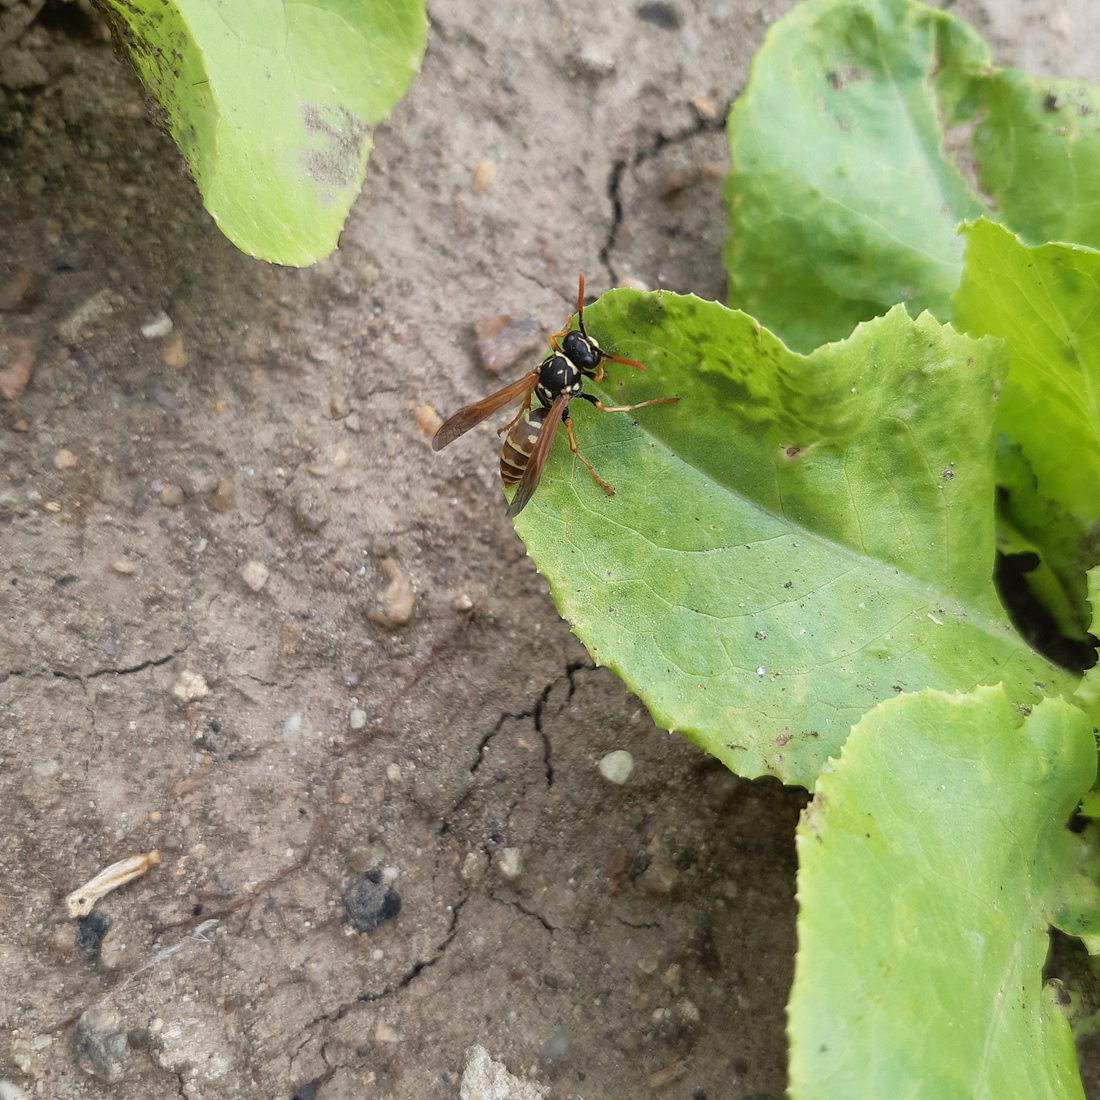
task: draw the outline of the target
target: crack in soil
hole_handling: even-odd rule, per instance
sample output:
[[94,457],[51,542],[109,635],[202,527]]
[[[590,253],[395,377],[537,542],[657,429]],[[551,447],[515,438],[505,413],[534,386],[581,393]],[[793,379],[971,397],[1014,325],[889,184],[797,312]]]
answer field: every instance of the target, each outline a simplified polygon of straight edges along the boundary
[[412,968],[393,985],[388,986],[378,993],[364,993],[351,1002],[341,1005],[329,1012],[319,1015],[305,1025],[306,1029],[337,1021],[343,1018],[359,1004],[371,1004],[392,996],[407,988],[423,971],[432,967],[441,959],[457,935],[459,915],[470,895],[466,894],[451,907],[452,915],[449,929],[436,948],[434,955],[429,959],[415,963]]
[[733,100],[724,104],[723,109],[717,112],[714,120],[708,120],[698,117],[694,126],[668,136],[659,133],[654,136],[649,148],[637,150],[629,160],[618,160],[612,165],[607,191],[612,210],[612,218],[606,240],[599,253],[600,262],[608,272],[612,286],[618,285],[619,276],[610,258],[616,244],[617,235],[623,219],[621,188],[623,176],[628,169],[633,170],[667,147],[685,142],[700,134],[723,129]]
[[538,920],[548,932],[552,934],[558,930],[556,926],[554,926],[545,918],[535,910],[525,907],[521,901],[517,898],[511,900],[510,904],[523,913]]
[[186,644],[183,647],[174,650],[165,656],[158,658],[151,658],[135,666],[124,668],[106,668],[98,669],[85,675],[57,670],[52,671],[53,678],[59,678],[83,684],[86,680],[90,680],[105,675],[128,675],[143,671],[149,668],[162,666],[188,650]]

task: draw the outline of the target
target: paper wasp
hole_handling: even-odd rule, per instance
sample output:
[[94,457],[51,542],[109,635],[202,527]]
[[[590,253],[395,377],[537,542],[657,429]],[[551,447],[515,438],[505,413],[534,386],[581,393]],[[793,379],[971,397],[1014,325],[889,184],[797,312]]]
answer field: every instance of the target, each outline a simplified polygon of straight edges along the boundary
[[[605,406],[594,396],[583,391],[584,378],[599,382],[605,377],[604,359],[645,371],[643,364],[605,352],[587,332],[583,321],[584,274],[579,275],[577,330],[568,327],[549,337],[551,350],[537,367],[504,388],[459,410],[443,423],[431,441],[437,452],[497,411],[522,399],[521,411],[497,433],[507,433],[501,451],[500,466],[502,481],[506,487],[520,482],[506,513],[513,519],[530,500],[538,484],[559,424],[564,422],[571,451],[585,465],[595,480],[610,496],[615,494],[578,450],[568,409],[571,398],[585,399],[602,412],[628,412],[647,405],[678,402],[678,397],[657,398],[631,405]],[[538,397],[539,405],[532,408],[532,396]]]

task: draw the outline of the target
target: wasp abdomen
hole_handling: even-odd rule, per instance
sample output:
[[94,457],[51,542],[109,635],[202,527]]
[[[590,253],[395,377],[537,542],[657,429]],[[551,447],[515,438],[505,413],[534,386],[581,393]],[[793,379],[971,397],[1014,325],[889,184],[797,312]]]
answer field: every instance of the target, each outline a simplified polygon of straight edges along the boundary
[[545,417],[549,410],[544,407],[536,407],[528,410],[510,429],[502,447],[500,459],[500,470],[502,482],[506,487],[516,484],[522,477],[535,446]]

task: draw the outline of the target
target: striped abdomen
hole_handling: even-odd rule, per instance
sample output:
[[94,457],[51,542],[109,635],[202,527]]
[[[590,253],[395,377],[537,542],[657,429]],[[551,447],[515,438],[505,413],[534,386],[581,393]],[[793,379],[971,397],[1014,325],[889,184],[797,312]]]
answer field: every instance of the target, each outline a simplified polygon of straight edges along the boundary
[[542,406],[529,409],[509,430],[502,447],[500,459],[500,471],[503,484],[507,487],[516,484],[523,476],[534,448],[545,417],[549,410]]

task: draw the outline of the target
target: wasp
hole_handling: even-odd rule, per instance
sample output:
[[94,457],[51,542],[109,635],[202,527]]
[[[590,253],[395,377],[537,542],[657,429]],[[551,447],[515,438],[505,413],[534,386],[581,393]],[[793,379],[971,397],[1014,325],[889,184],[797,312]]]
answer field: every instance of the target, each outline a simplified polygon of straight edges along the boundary
[[[584,273],[579,276],[577,312],[578,329],[567,327],[549,337],[551,349],[537,367],[504,388],[459,410],[443,423],[431,441],[437,452],[497,411],[523,399],[517,416],[497,432],[505,435],[500,458],[501,479],[506,487],[520,483],[507,510],[508,518],[515,518],[534,495],[559,425],[564,422],[571,452],[583,463],[599,486],[610,496],[615,494],[578,450],[568,409],[571,398],[585,399],[602,412],[628,412],[647,405],[678,402],[678,397],[657,398],[631,405],[606,406],[582,388],[586,377],[598,382],[605,378],[604,360],[646,370],[642,363],[609,354],[587,332],[583,319]],[[539,405],[532,408],[532,396],[537,397]]]

